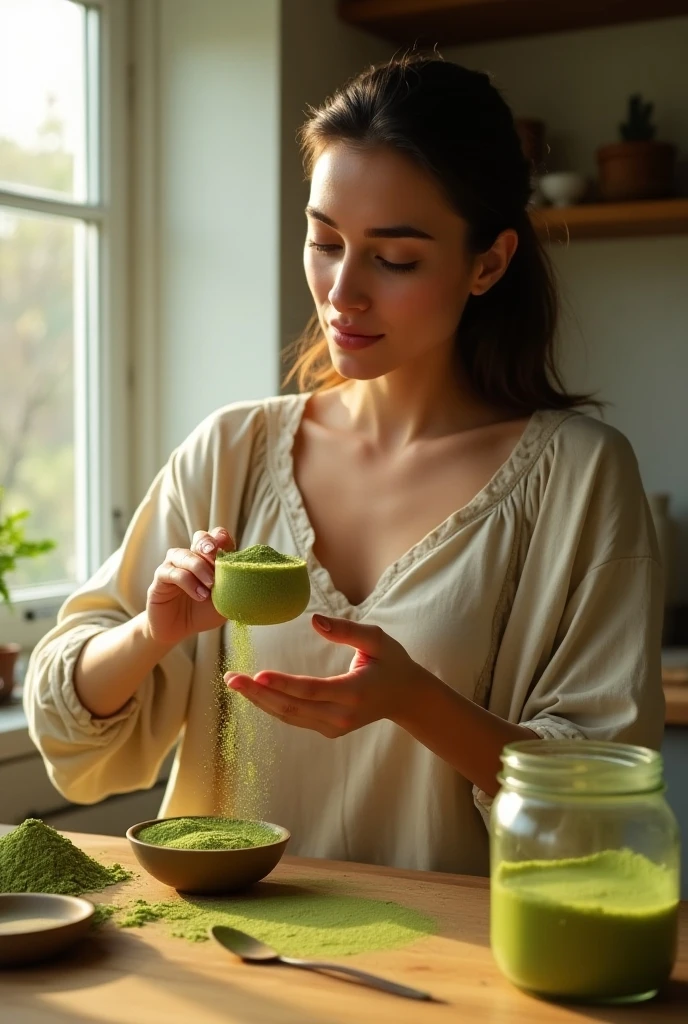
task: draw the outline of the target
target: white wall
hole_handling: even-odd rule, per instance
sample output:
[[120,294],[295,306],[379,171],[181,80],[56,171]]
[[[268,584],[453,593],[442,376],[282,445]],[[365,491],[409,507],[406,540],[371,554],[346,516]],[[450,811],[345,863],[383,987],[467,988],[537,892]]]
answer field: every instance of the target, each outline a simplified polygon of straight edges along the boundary
[[[135,226],[140,233],[134,276],[142,275],[148,286],[138,285],[134,362],[139,365],[140,393],[136,401],[140,432],[157,434],[144,459],[138,458],[135,498],[165,457],[207,413],[229,402],[274,394],[278,388],[279,247],[279,138],[280,0],[252,0],[248,3],[213,0],[137,0],[133,42],[139,56],[136,85],[139,198]],[[146,446],[147,437],[138,436],[137,445]]]
[[337,85],[370,62],[388,57],[390,46],[338,21],[334,0],[134,0],[132,46],[136,67],[134,122],[134,260],[132,269],[135,442],[131,453],[133,502],[138,500],[165,457],[207,413],[228,402],[278,393],[281,376],[280,347],[304,326],[312,307],[301,264],[307,193],[295,136],[308,104],[319,104]]
[[[597,391],[611,403],[605,418],[628,435],[636,449],[646,490],[671,492],[678,537],[674,598],[688,600],[688,236],[643,239],[573,242],[568,249],[557,248],[554,254],[564,295],[571,310],[561,333],[567,382],[574,388]],[[688,17],[633,25],[445,50],[444,56],[492,73],[517,115],[542,117],[549,127],[552,169],[572,168],[594,175],[596,147],[617,139],[617,124],[623,119],[628,95],[638,91],[655,102],[659,137],[677,142],[683,162],[688,158]]]

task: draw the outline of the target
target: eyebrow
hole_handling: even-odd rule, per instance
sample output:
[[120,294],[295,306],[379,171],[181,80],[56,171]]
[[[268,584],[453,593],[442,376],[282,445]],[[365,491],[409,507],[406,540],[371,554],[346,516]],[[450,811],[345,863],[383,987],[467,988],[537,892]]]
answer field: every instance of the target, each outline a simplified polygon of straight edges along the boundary
[[[388,238],[392,239],[403,238],[414,238],[428,240],[435,240],[432,235],[418,228],[405,224],[386,227],[369,228],[364,231],[364,236],[368,238]],[[307,206],[305,211],[307,215],[337,230],[337,224],[325,214],[312,206]]]

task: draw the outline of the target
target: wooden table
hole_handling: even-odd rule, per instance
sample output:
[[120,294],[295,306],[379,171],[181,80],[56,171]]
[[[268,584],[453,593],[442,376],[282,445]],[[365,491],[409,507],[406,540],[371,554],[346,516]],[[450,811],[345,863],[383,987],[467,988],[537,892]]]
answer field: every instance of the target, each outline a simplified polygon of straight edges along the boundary
[[[355,956],[346,961],[432,993],[445,1003],[420,1003],[372,991],[358,985],[291,968],[244,965],[214,943],[192,943],[167,936],[162,922],[139,929],[120,929],[110,923],[58,961],[17,970],[0,970],[0,1020],[13,1024],[101,1024],[317,1024],[425,1024],[429,1022],[464,1024],[580,1024],[586,1021],[638,1024],[688,1021],[688,904],[681,905],[681,935],[679,959],[667,991],[655,1001],[628,1008],[564,1006],[538,1000],[519,991],[501,976],[488,949],[488,880],[462,876],[397,870],[339,862],[285,858],[265,884],[333,879],[353,894],[400,902],[435,916],[440,932],[401,950]],[[107,862],[117,861],[140,871],[124,839],[70,833],[70,838],[91,855]],[[93,898],[107,902],[142,896],[151,900],[175,898],[171,890],[143,874],[135,882]]]

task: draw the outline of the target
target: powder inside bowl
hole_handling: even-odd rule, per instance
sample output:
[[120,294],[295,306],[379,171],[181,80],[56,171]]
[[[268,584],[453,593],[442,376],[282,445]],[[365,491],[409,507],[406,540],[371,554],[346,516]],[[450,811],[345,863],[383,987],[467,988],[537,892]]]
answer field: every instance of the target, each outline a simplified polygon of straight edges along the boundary
[[232,850],[252,848],[277,842],[281,839],[281,835],[261,822],[208,817],[200,819],[196,818],[182,818],[163,820],[147,827],[138,832],[136,839],[149,844],[183,850]]
[[286,555],[277,551],[268,545],[258,544],[238,551],[224,552],[218,553],[218,559],[224,562],[235,564],[247,564],[255,566],[296,565],[302,564],[302,560],[294,556]]

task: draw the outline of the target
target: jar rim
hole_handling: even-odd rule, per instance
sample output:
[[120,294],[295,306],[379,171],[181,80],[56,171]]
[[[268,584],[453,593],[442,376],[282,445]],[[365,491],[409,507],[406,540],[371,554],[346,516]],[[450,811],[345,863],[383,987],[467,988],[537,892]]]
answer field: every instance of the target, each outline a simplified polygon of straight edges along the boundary
[[501,758],[503,767],[498,777],[500,783],[517,788],[535,788],[569,793],[594,792],[609,794],[646,792],[663,788],[663,760],[660,753],[644,746],[607,741],[569,740],[539,740],[535,739],[509,744],[503,748]]

